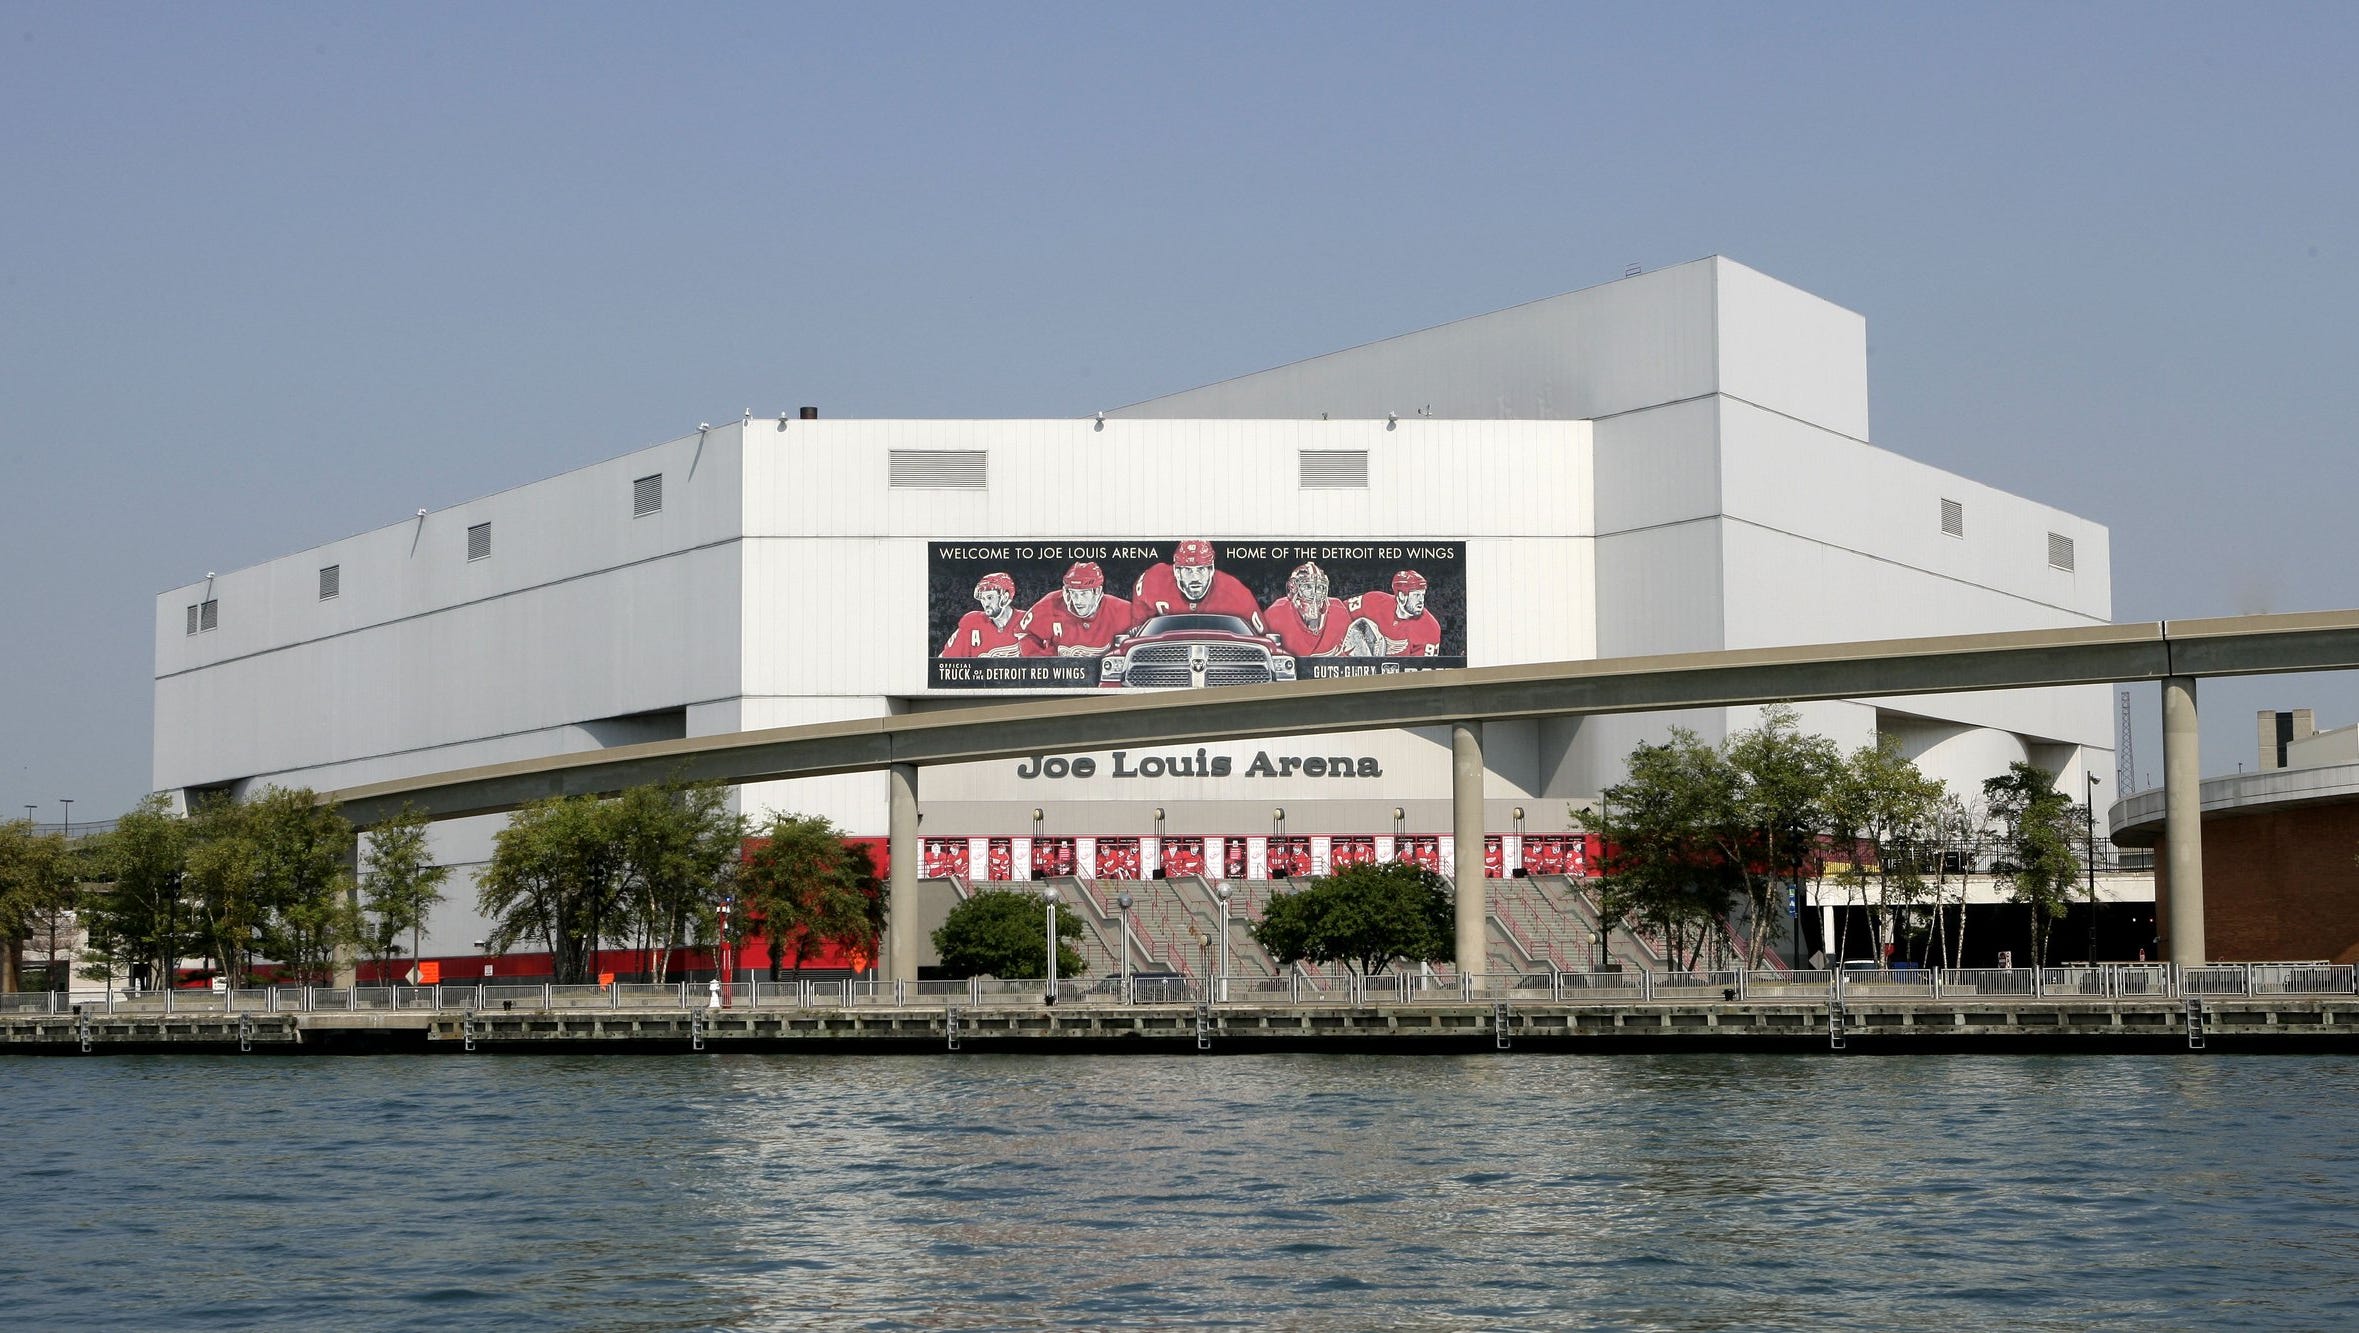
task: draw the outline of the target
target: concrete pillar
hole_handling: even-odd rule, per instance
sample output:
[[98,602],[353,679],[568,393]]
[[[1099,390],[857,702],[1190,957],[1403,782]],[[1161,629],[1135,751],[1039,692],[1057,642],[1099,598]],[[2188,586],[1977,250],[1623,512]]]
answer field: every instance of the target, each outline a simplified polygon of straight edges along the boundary
[[[360,920],[359,869],[360,865],[359,832],[353,832],[347,839],[344,850],[344,881],[341,891],[346,895],[348,908],[354,921]],[[340,940],[333,949],[332,980],[335,987],[348,990],[357,985],[357,957],[353,943]]]
[[916,933],[919,866],[918,840],[917,767],[911,764],[893,764],[888,768],[889,798],[888,835],[889,875],[883,967],[879,979],[898,981],[916,981],[919,964],[919,944]]
[[1487,971],[1487,888],[1484,857],[1484,787],[1485,771],[1480,723],[1459,722],[1451,725],[1454,882],[1456,889],[1456,968],[1461,976]]
[[2206,963],[2200,815],[2200,767],[2196,680],[2190,677],[2168,677],[2162,682],[2167,896],[2168,960],[2184,968]]

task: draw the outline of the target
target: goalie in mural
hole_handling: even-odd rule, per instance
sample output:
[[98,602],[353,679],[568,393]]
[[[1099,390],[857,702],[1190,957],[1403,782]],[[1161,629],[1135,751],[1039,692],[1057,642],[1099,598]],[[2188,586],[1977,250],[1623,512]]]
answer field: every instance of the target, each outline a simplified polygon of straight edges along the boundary
[[1093,561],[1072,563],[1063,577],[1060,590],[1041,599],[1024,617],[1019,655],[1027,657],[1092,657],[1104,655],[1116,638],[1135,624],[1130,601],[1105,595],[1104,571]]
[[1331,583],[1325,571],[1313,561],[1297,566],[1288,577],[1285,599],[1275,602],[1264,612],[1263,620],[1287,652],[1298,657],[1384,657],[1386,640],[1376,624],[1364,617],[1355,617],[1344,600],[1331,596]]
[[993,572],[984,576],[973,589],[973,596],[981,609],[965,613],[939,655],[944,658],[997,658],[1019,656],[1022,625],[1014,610],[1016,586],[1012,577],[1004,572]]

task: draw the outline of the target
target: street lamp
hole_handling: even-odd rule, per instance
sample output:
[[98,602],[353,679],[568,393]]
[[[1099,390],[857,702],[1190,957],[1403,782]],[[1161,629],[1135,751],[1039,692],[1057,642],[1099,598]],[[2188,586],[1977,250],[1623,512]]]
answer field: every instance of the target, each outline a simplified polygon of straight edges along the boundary
[[1053,1005],[1057,998],[1058,975],[1057,907],[1059,899],[1058,891],[1052,883],[1045,887],[1044,897],[1046,917],[1046,1004]]
[[1230,924],[1228,905],[1230,894],[1229,886],[1224,882],[1214,888],[1217,901],[1219,944],[1217,983],[1217,1000],[1224,1003],[1228,998],[1228,974],[1230,958],[1229,937]]
[[59,798],[64,810],[64,819],[63,834],[70,843],[71,829],[70,808],[75,798]]
[[726,897],[718,903],[717,908],[721,974],[721,991],[723,1008],[729,1007],[732,999],[733,973],[733,952],[731,947],[730,924],[732,901]]
[[[1600,795],[1598,807],[1598,855],[1590,868],[1593,874],[1605,874],[1611,866],[1611,827],[1610,796]],[[1605,908],[1605,895],[1601,890],[1597,896],[1597,915],[1600,925],[1598,933],[1598,963],[1600,970],[1611,970],[1610,937],[1613,923]]]
[[1120,930],[1120,955],[1122,987],[1122,1002],[1126,1005],[1133,1003],[1131,973],[1131,941],[1130,912],[1134,902],[1133,896],[1128,891],[1117,894],[1116,902],[1121,915]]
[[2088,960],[2091,967],[2096,966],[2097,936],[2097,904],[2094,851],[2094,810],[2095,790],[2102,780],[2098,774],[2087,774],[2088,798],[2085,804],[2089,919],[2088,936]]
[[[489,940],[475,940],[472,945],[480,955],[488,955]],[[493,965],[488,956],[485,956],[482,966],[482,975],[487,978],[493,976]]]

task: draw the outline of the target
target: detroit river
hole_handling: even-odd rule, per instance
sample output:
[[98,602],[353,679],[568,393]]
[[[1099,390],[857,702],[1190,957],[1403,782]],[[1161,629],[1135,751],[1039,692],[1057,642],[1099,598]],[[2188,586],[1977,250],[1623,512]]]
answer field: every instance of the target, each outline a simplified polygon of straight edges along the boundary
[[1060,1327],[1437,1328],[2329,1327],[2359,1319],[2359,1063],[2344,1057],[1243,1056],[155,1058],[17,1059],[0,1063],[0,1295],[10,1327]]

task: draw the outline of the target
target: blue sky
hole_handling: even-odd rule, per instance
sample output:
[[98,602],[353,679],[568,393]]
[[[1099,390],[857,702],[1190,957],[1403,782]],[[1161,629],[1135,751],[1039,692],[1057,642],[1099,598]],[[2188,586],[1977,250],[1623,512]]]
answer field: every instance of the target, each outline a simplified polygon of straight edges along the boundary
[[[2118,619],[2353,606],[2352,310],[2359,309],[2359,108],[2347,86],[2353,6],[1166,6],[61,5],[0,2],[0,474],[8,633],[0,637],[0,811],[112,815],[147,788],[152,598],[158,590],[677,435],[701,420],[817,403],[831,416],[1073,415],[1714,252],[1864,313],[1877,444],[2110,524]],[[2323,726],[2359,720],[2349,677],[2206,685],[2207,772],[2251,761],[2253,708],[2315,704]],[[2152,689],[2137,693],[2140,767],[2160,769]]]

